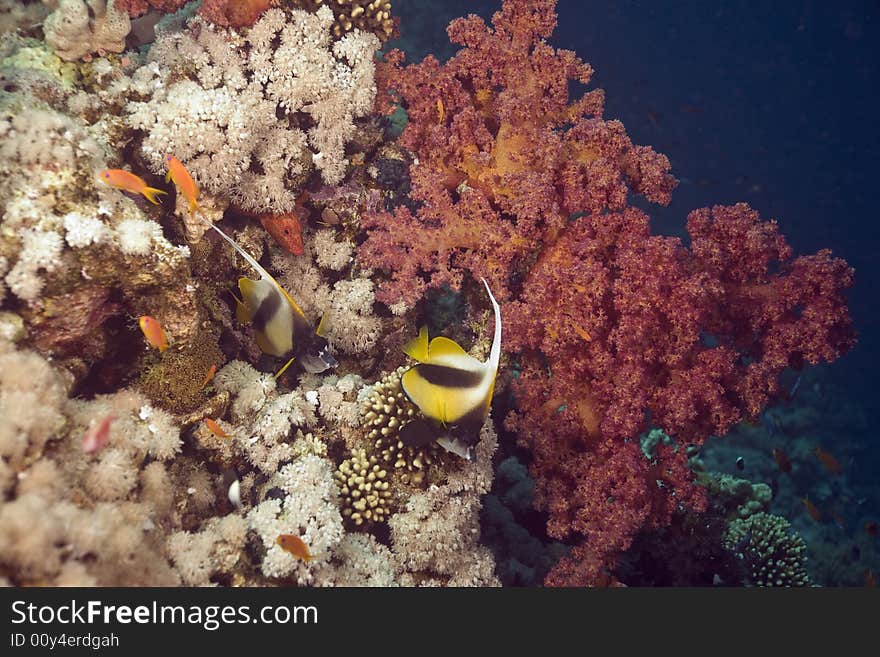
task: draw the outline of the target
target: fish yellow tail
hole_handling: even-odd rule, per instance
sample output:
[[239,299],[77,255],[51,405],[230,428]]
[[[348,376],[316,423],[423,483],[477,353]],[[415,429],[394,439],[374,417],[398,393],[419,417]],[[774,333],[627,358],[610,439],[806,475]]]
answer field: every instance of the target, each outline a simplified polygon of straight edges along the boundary
[[142,190],[142,194],[152,203],[157,205],[159,204],[156,198],[156,194],[168,195],[166,191],[156,188],[146,187]]

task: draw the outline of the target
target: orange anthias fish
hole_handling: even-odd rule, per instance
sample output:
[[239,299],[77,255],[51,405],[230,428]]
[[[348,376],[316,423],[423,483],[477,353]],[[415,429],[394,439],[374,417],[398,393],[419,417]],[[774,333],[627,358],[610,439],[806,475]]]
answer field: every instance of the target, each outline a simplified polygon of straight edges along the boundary
[[877,584],[876,579],[873,573],[872,569],[868,569],[865,574],[865,586],[870,588],[874,588]]
[[168,194],[165,191],[157,188],[149,187],[143,179],[136,175],[128,171],[121,169],[109,169],[102,171],[99,175],[100,179],[105,183],[118,189],[145,196],[152,203],[158,205],[158,201],[155,199],[156,194]]
[[838,460],[829,453],[821,448],[820,446],[816,446],[814,452],[819,459],[830,472],[835,475],[839,475],[842,470],[842,467]]
[[177,187],[179,191],[189,203],[189,210],[194,215],[196,211],[200,211],[197,201],[199,194],[199,189],[196,183],[184,166],[177,158],[172,155],[166,155],[166,162],[168,169],[166,176],[166,182],[171,179]]
[[149,315],[144,315],[139,318],[139,325],[145,337],[150,345],[158,349],[160,353],[165,351],[168,347],[168,341],[165,333],[159,321]]
[[312,558],[307,546],[298,536],[290,534],[282,534],[276,539],[276,543],[280,546],[287,552],[294,556],[307,562],[311,561]]
[[217,367],[216,364],[212,364],[207,373],[201,387],[204,388],[213,378],[216,372]]
[[878,523],[873,521],[865,522],[865,531],[868,535],[877,537],[878,533]]
[[108,415],[101,420],[87,431],[84,436],[82,442],[82,448],[84,452],[89,454],[97,452],[105,446],[108,441],[110,424],[117,418],[113,415]]
[[204,422],[210,431],[215,435],[221,438],[229,438],[229,436],[220,426],[217,422],[210,418],[205,418]]
[[772,451],[773,456],[779,467],[784,473],[790,473],[792,469],[792,465],[790,460],[785,452],[778,448],[774,448]]
[[805,496],[802,501],[806,510],[813,519],[813,520],[817,522],[821,521],[822,516],[821,512],[809,498]]

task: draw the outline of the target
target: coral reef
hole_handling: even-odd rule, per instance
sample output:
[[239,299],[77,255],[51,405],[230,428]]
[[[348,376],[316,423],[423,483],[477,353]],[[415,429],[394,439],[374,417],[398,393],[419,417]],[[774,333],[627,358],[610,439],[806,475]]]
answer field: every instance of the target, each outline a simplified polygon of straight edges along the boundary
[[129,125],[144,134],[140,152],[155,173],[164,173],[166,153],[174,153],[205,191],[228,198],[239,208],[260,214],[275,214],[293,211],[298,195],[313,167],[319,170],[327,183],[339,183],[349,163],[344,149],[355,133],[354,120],[369,113],[375,96],[373,52],[380,46],[375,36],[357,30],[332,43],[330,33],[333,14],[325,8],[315,13],[270,9],[243,35],[220,29],[197,19],[190,22],[188,31],[167,33],[151,48],[148,63],[133,75],[134,84],[149,97],[128,103]]
[[107,52],[120,53],[125,49],[125,39],[131,28],[129,16],[124,9],[116,7],[116,0],[50,0],[46,3],[55,8],[53,13],[48,16],[43,24],[47,42],[61,58],[67,61],[77,60],[96,52],[104,56]]
[[784,518],[761,512],[732,522],[725,536],[725,546],[746,562],[750,573],[751,583],[757,586],[775,586],[780,587],[807,586],[811,583],[805,568],[806,554],[806,545],[803,540],[797,533],[792,531],[790,523]]
[[[778,377],[785,368],[834,360],[855,342],[843,292],[852,282],[852,269],[827,251],[796,258],[776,227],[744,204],[697,210],[689,215],[690,250],[678,239],[652,236],[645,213],[628,205],[628,195],[639,194],[652,202],[666,203],[675,184],[665,157],[629,141],[620,122],[602,119],[602,92],[593,90],[570,102],[570,80],[588,84],[592,71],[571,52],[553,50],[544,40],[556,26],[554,3],[507,0],[489,27],[475,15],[451,23],[449,38],[465,47],[442,66],[432,57],[403,68],[401,53],[391,52],[379,72],[380,102],[389,111],[399,101],[409,118],[399,141],[417,157],[410,171],[415,212],[406,204],[365,215],[368,237],[359,250],[359,261],[385,271],[376,298],[389,304],[413,304],[428,287],[461,287],[467,274],[488,279],[506,304],[508,350],[519,354],[515,409],[506,422],[532,452],[537,505],[550,513],[548,532],[552,538],[581,541],[546,579],[552,584],[589,584],[603,580],[638,531],[665,526],[681,504],[700,509],[705,499],[686,463],[688,445],[699,445],[711,434],[723,435],[739,419],[754,419],[779,392]],[[648,429],[646,417],[676,441],[673,446],[660,446],[650,461],[631,439]]]
[[[686,221],[691,242],[651,234],[648,217],[630,199],[666,204],[676,184],[665,156],[631,142],[621,122],[604,118],[602,91],[570,95],[593,76],[589,65],[546,42],[557,22],[553,0],[506,0],[489,27],[475,15],[452,22],[447,33],[462,49],[444,65],[431,57],[408,67],[396,50],[377,63],[375,53],[396,29],[389,2],[278,2],[274,0],[57,0],[45,3],[43,33],[25,23],[40,12],[0,3],[0,24],[19,31],[0,35],[0,543],[0,581],[15,585],[356,586],[484,586],[504,584],[735,583],[739,565],[755,584],[806,584],[803,542],[769,509],[777,484],[755,483],[705,467],[700,446],[783,397],[782,371],[836,359],[855,341],[844,298],[853,271],[827,251],[797,258],[775,226],[744,204],[695,210]],[[400,385],[409,363],[402,348],[425,323],[481,361],[489,354],[492,314],[479,279],[484,277],[504,307],[503,364],[472,461],[434,445],[404,445],[400,430],[421,413]],[[254,276],[253,261],[268,271],[335,356],[337,368],[316,374],[262,352],[260,321],[238,322],[236,280]],[[193,177],[196,190],[161,182],[172,154]],[[159,349],[139,329],[147,315],[169,338]],[[255,260],[244,259],[210,228],[218,223]],[[139,181],[129,192],[109,185],[104,174]],[[381,112],[406,120],[399,140]],[[833,493],[815,486],[809,492],[826,509]],[[155,201],[139,192],[145,185],[166,193]],[[798,451],[796,477],[812,469]]]

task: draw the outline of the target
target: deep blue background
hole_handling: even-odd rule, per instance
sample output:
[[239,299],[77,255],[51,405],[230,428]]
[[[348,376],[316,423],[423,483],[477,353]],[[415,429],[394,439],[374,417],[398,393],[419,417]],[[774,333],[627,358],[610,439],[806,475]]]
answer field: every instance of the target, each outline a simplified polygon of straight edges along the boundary
[[[683,235],[685,217],[691,209],[746,200],[766,218],[774,218],[798,254],[829,248],[855,266],[858,280],[849,298],[861,341],[853,352],[828,368],[828,374],[871,413],[879,408],[874,375],[880,364],[880,314],[873,304],[880,279],[875,191],[879,185],[880,130],[878,126],[878,63],[880,59],[880,2],[760,2],[756,0],[720,3],[691,0],[640,2],[632,0],[559,1],[559,26],[551,41],[555,46],[574,50],[595,68],[594,84],[606,90],[606,117],[622,119],[634,143],[647,144],[668,156],[681,183],[669,208],[651,208],[657,233]],[[449,19],[472,12],[488,18],[501,3],[480,1],[408,2],[400,0],[393,7],[402,20],[402,46],[414,62],[429,51],[443,58],[453,52],[444,33]]]

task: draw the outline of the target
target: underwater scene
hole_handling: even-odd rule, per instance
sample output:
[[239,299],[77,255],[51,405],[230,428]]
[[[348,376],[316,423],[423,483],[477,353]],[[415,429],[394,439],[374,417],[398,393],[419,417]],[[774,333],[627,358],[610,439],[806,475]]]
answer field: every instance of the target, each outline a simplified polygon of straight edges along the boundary
[[514,0],[41,0],[0,0],[0,584],[8,586],[413,586],[714,587],[874,586],[880,570],[880,446],[867,418],[876,416],[878,235],[873,199],[880,142],[876,119],[880,10],[875,3]]

